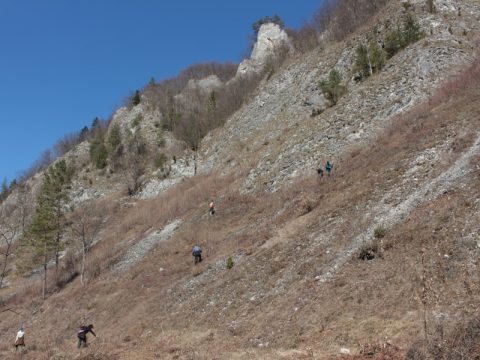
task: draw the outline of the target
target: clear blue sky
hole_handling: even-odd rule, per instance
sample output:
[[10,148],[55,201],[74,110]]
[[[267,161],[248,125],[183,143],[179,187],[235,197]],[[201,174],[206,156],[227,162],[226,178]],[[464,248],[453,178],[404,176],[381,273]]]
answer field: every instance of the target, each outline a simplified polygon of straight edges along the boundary
[[312,16],[313,12],[320,6],[321,0],[245,0],[239,1],[213,0],[0,0],[0,181],[5,177],[11,180],[28,167],[48,148],[64,135],[90,125],[94,117],[107,118],[122,102],[129,93],[147,83],[152,76],[157,80],[174,76],[182,69],[191,64],[205,61],[238,62],[245,51],[253,22],[266,15],[278,14],[289,27],[297,28]]

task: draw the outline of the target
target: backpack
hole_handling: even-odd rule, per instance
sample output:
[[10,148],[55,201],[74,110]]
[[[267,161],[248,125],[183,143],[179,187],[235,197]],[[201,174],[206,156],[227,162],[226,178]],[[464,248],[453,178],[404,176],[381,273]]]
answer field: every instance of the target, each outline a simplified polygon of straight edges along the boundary
[[196,246],[194,246],[192,250],[192,254],[194,255],[198,255],[201,254],[202,251],[200,247]]

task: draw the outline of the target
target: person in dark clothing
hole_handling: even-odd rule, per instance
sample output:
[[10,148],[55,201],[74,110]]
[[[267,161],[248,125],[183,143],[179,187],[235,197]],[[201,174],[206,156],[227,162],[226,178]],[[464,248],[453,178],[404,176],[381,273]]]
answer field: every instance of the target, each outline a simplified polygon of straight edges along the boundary
[[317,171],[317,173],[319,177],[323,177],[324,172],[323,171],[321,168],[318,168]]
[[202,252],[201,248],[197,245],[195,245],[192,250],[192,254],[194,257],[194,263],[196,264],[202,261],[202,255],[201,257]]
[[330,176],[331,172],[333,168],[333,164],[330,163],[330,161],[327,161],[325,166],[325,170],[326,170],[328,176]]
[[89,332],[93,334],[96,338],[96,334],[93,331],[93,325],[91,324],[87,326],[81,326],[77,334],[78,340],[78,348],[87,346],[87,335]]

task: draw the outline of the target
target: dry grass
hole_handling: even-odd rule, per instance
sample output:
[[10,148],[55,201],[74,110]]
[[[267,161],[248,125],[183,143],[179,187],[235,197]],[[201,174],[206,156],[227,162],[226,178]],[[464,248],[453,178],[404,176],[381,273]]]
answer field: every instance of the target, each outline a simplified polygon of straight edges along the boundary
[[[188,180],[155,199],[127,203],[124,198],[110,198],[106,211],[108,220],[101,235],[102,239],[93,249],[88,267],[92,275],[84,288],[76,279],[43,303],[29,301],[41,292],[37,285],[28,286],[5,305],[19,307],[26,324],[28,349],[23,359],[48,359],[63,353],[65,358],[172,359],[298,358],[307,357],[331,359],[342,346],[359,355],[351,358],[398,359],[423,333],[422,317],[426,313],[428,338],[435,339],[437,314],[444,313],[458,320],[458,329],[446,329],[451,335],[450,348],[475,356],[478,350],[471,341],[477,334],[475,322],[460,331],[467,317],[474,313],[480,297],[478,273],[467,267],[478,250],[468,240],[471,233],[478,232],[478,205],[474,200],[480,198],[479,157],[471,161],[475,171],[439,197],[423,203],[378,240],[382,255],[366,262],[354,257],[338,270],[332,282],[320,283],[314,278],[325,271],[339,253],[372,222],[370,213],[385,195],[411,179],[403,177],[418,155],[446,140],[453,146],[440,154],[440,160],[424,172],[416,171],[420,182],[427,182],[445,171],[473,141],[473,132],[478,130],[478,93],[474,85],[461,91],[446,91],[443,100],[424,105],[423,110],[403,115],[366,147],[351,149],[337,159],[340,165],[330,178],[305,177],[273,194],[240,194],[238,188],[247,171],[223,177],[217,174],[201,175]],[[126,273],[110,272],[115,261],[124,254],[128,247],[154,229],[158,229],[180,217],[184,223],[169,241],[160,244]],[[80,352],[75,349],[75,330],[82,322],[93,322],[98,335],[89,348]],[[13,337],[19,318],[12,313],[2,313],[1,332]],[[194,241],[204,246],[205,261],[194,267],[189,249]],[[0,355],[7,359],[11,354],[9,338],[1,338]],[[422,292],[421,272],[427,274],[427,300],[422,304],[419,296]],[[238,255],[233,268],[228,271],[219,266],[231,255]],[[218,211],[213,217],[207,215],[209,199],[213,197]],[[423,247],[426,260],[422,267],[419,251]],[[391,201],[399,201],[408,194],[407,190]]]

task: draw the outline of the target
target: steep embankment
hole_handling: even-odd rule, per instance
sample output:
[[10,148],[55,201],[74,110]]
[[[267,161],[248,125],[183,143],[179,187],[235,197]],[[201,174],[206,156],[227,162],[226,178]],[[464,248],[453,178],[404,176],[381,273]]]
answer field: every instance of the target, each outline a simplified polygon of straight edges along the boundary
[[[317,83],[334,65],[348,74],[352,73],[354,47],[363,36],[359,34],[343,42],[296,59],[263,84],[256,97],[229,120],[224,129],[217,130],[204,142],[204,174],[181,182],[154,200],[124,201],[112,196],[105,211],[108,216],[100,241],[93,250],[87,268],[89,282],[83,288],[76,279],[41,303],[37,298],[38,289],[32,282],[5,303],[19,312],[2,312],[0,356],[13,359],[9,337],[21,318],[27,328],[27,359],[296,359],[301,358],[332,359],[342,347],[356,353],[365,344],[394,344],[387,347],[393,358],[401,358],[413,342],[426,336],[437,349],[443,345],[441,335],[479,314],[480,196],[480,65],[466,70],[465,65],[474,57],[472,47],[478,32],[479,5],[472,1],[462,1],[460,17],[456,2],[438,1],[438,13],[430,15],[415,6],[428,36],[392,58],[382,72],[360,83],[349,82],[348,91],[338,104],[311,118],[312,108],[321,107]],[[80,323],[93,322],[98,336],[87,350],[75,350],[75,331]],[[335,158],[333,177],[318,178],[313,170],[328,157]],[[193,267],[190,251],[193,242],[204,248],[205,262]],[[393,18],[404,10],[394,3],[378,19]],[[215,197],[217,212],[213,217],[206,214],[208,198]],[[444,79],[464,71],[461,78],[439,85]],[[224,261],[231,256],[235,265],[228,270]],[[207,170],[220,165],[223,176]]]
[[[342,165],[331,178],[308,177],[274,194],[240,195],[235,182],[219,183],[208,179],[199,192],[209,188],[218,192],[218,213],[210,218],[202,206],[195,206],[182,215],[183,222],[171,239],[161,243],[145,259],[123,274],[106,273],[82,290],[77,284],[52,297],[31,316],[30,331],[38,332],[44,323],[58,325],[42,337],[51,345],[38,348],[38,354],[51,349],[51,353],[70,357],[73,350],[72,335],[78,322],[93,320],[97,326],[99,335],[88,351],[102,358],[138,359],[171,358],[229,359],[330,358],[343,347],[355,353],[363,344],[389,342],[403,349],[397,351],[398,359],[415,339],[423,337],[423,315],[425,311],[429,337],[434,341],[438,328],[445,332],[476,315],[480,297],[478,264],[480,227],[480,155],[478,147],[480,77],[477,66],[476,82],[470,83],[468,89],[441,96],[436,100],[402,116],[370,143],[353,150],[340,160]],[[207,256],[201,265],[193,267],[189,254],[190,244],[198,238]],[[386,230],[383,238],[374,238],[374,227],[381,225]],[[228,271],[225,267],[225,258],[234,256],[235,266]],[[373,259],[364,261],[359,255],[368,251]]]

